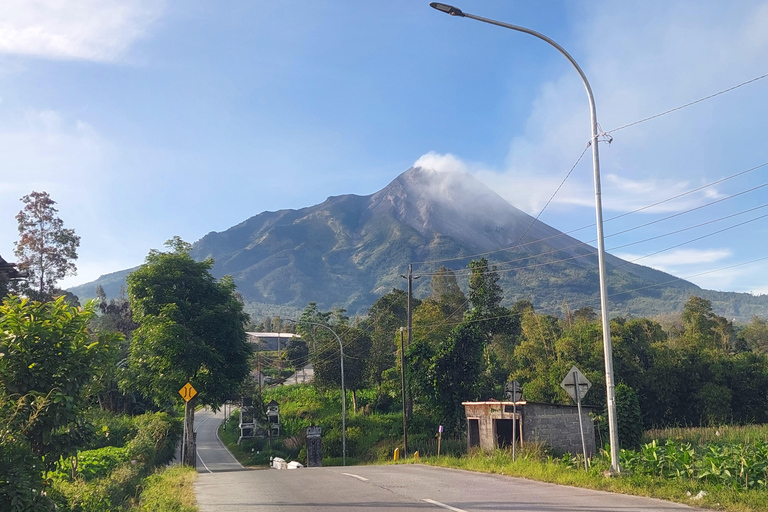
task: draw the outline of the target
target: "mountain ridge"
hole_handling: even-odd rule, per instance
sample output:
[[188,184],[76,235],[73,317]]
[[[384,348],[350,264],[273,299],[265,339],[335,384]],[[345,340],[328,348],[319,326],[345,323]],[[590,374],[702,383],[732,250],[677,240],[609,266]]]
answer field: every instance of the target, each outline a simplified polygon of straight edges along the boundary
[[[490,262],[499,265],[500,282],[508,305],[520,299],[530,300],[540,310],[557,314],[564,307],[587,305],[599,309],[598,279],[596,249],[520,211],[470,174],[440,172],[416,167],[406,170],[384,188],[367,196],[348,194],[328,197],[324,202],[303,208],[261,212],[221,232],[210,232],[193,244],[192,256],[196,259],[214,258],[213,276],[232,275],[251,312],[260,313],[285,307],[297,312],[312,300],[322,308],[343,307],[353,314],[363,314],[379,296],[405,285],[401,276],[412,262],[421,262],[417,270],[425,275],[437,269],[441,261],[452,260],[448,266],[460,275],[474,255],[487,254]],[[690,294],[717,296],[730,293],[709,291],[663,272],[606,255],[607,279],[612,315],[645,316],[680,308]],[[768,300],[742,293],[712,302],[714,307],[721,302],[720,314],[734,316],[743,309],[751,314],[768,306]],[[96,284],[101,284],[111,297],[118,282],[128,274],[127,270],[103,276],[96,281],[69,290],[83,298],[93,296]],[[414,293],[417,297],[429,294],[429,278],[415,282]],[[753,304],[745,309],[735,302]]]

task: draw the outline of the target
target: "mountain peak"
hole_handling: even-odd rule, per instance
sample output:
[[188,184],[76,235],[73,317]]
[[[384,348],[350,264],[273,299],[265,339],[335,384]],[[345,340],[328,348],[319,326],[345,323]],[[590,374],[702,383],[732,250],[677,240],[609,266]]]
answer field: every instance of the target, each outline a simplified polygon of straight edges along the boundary
[[371,196],[370,209],[374,215],[390,215],[400,222],[407,224],[423,236],[438,234],[448,236],[477,252],[490,251],[517,243],[527,231],[540,239],[555,234],[556,230],[536,221],[530,216],[515,207],[469,173],[438,171],[421,167],[412,167],[401,174],[386,187]]

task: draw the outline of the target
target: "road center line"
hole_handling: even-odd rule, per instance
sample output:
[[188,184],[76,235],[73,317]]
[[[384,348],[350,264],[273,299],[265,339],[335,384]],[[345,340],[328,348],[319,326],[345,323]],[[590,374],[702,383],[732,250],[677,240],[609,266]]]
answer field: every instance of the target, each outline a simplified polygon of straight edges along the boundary
[[368,481],[370,480],[366,478],[361,476],[349,473],[341,473],[344,475],[355,478],[362,481]]
[[430,499],[422,499],[421,501],[440,507],[450,510],[454,512],[466,512],[465,510],[453,507],[449,505]]

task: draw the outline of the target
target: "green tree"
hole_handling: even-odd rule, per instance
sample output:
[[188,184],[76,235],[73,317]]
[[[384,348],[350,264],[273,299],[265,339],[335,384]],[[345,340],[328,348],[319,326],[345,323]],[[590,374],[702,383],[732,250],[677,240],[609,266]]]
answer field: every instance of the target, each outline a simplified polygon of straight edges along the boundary
[[459,286],[454,272],[442,265],[432,277],[431,282],[432,291],[431,297],[443,310],[448,317],[455,318],[460,320],[467,307],[467,299]]
[[704,349],[716,349],[728,352],[736,348],[736,335],[734,327],[730,321],[713,313],[711,302],[699,297],[691,296],[685,305],[682,314],[682,319],[684,331],[681,336],[684,345]]
[[503,299],[503,292],[501,288],[498,284],[499,277],[495,267],[490,267],[487,259],[482,258],[479,260],[473,260],[469,265],[470,270],[469,285],[469,300],[472,305],[475,314],[479,317],[491,317],[498,309]]
[[[129,358],[130,377],[128,383],[141,389],[159,405],[168,403],[179,398],[178,392],[188,381],[199,392],[194,401],[216,408],[235,394],[250,371],[248,362],[251,351],[244,328],[249,319],[236,295],[234,281],[228,275],[218,281],[211,275],[212,260],[197,262],[189,255],[190,245],[176,237],[165,244],[172,250],[168,252],[151,251],[146,259],[146,263],[128,277],[128,294],[135,321],[140,325],[133,333]],[[193,414],[187,413],[187,432],[192,432]]]
[[749,324],[743,328],[740,334],[745,341],[748,349],[754,352],[766,354],[768,351],[768,321],[757,316],[753,316]]
[[478,380],[483,370],[483,351],[484,347],[483,338],[476,323],[465,323],[456,327],[450,334],[445,342],[438,347],[432,363],[432,394],[435,398],[435,404],[446,424],[453,426],[456,432],[460,431],[463,414],[462,402],[480,399],[481,392],[478,385]]
[[380,389],[383,380],[383,373],[396,365],[395,355],[396,351],[395,341],[398,336],[399,328],[407,324],[407,294],[404,290],[394,289],[392,291],[376,300],[368,311],[368,316],[363,325],[371,334],[371,349],[368,361],[367,376],[369,382]]
[[97,285],[96,290],[100,315],[94,317],[91,321],[91,328],[97,333],[121,333],[124,338],[113,353],[112,360],[95,379],[92,388],[92,393],[96,395],[99,406],[102,410],[106,410],[117,413],[135,413],[145,411],[150,403],[143,397],[138,389],[128,390],[120,390],[120,381],[125,380],[132,333],[139,325],[134,322],[130,304],[122,288],[119,297],[108,300],[102,285]]
[[[340,340],[344,353],[344,380],[345,388],[352,391],[354,409],[356,409],[356,392],[364,387],[367,362],[371,348],[371,337],[366,331],[349,325],[347,317],[343,315],[343,309],[332,312],[320,312],[315,303],[310,303],[301,316],[297,326],[302,334],[316,347],[312,357],[314,373],[314,382],[320,387],[339,387],[341,383],[341,353]],[[328,322],[333,316],[335,321]]]
[[88,331],[88,323],[95,313],[95,303],[90,302],[82,309],[70,306],[61,298],[54,301],[41,302],[9,297],[0,306],[0,403],[4,404],[1,413],[5,424],[15,436],[22,439],[36,456],[44,459],[48,466],[55,463],[59,457],[71,455],[83,441],[87,433],[82,413],[88,402],[88,385],[109,359],[119,338],[111,333],[95,337]]
[[19,239],[14,245],[19,269],[28,273],[29,278],[18,283],[20,293],[37,300],[50,300],[56,293],[55,286],[57,281],[76,273],[75,262],[80,241],[80,237],[76,235],[73,229],[64,229],[62,220],[56,215],[59,211],[53,206],[57,203],[52,200],[47,192],[33,192],[20,198],[25,206],[16,217],[18,224]]

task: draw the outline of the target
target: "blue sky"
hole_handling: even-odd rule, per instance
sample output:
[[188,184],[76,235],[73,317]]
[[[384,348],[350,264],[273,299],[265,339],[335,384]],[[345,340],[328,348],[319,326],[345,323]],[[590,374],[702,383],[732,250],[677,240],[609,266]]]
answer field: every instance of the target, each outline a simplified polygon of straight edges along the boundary
[[[221,231],[263,211],[310,206],[336,194],[373,194],[415,163],[443,170],[468,170],[516,206],[537,216],[582,152],[590,136],[586,96],[575,70],[551,47],[531,36],[435,12],[426,1],[332,2],[46,0],[4,0],[0,12],[0,255],[12,261],[20,197],[36,189],[50,192],[65,223],[82,237],[77,275],[61,283],[69,287],[141,263],[148,252],[176,234],[191,242],[211,231]],[[768,78],[678,111],[622,130],[611,130],[709,95],[768,73],[768,1],[535,2],[466,0],[455,4],[467,12],[540,30],[564,46],[582,66],[595,92],[599,122],[614,140],[600,145],[606,220],[767,163]],[[685,277],[705,288],[768,294],[768,260],[743,264],[766,256],[767,187],[746,192],[768,181],[768,166],[606,223],[606,248],[617,255]],[[540,219],[566,232],[595,222],[592,171],[589,151],[541,215]],[[585,242],[595,237],[591,228],[572,234]],[[686,212],[722,198],[717,204]]]

